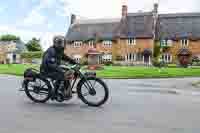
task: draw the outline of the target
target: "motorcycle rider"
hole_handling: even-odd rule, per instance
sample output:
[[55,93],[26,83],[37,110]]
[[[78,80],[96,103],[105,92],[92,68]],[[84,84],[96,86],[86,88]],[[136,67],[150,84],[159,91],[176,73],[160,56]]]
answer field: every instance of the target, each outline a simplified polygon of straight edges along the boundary
[[[70,63],[71,64],[77,64],[76,61],[69,57],[64,54],[64,48],[66,41],[64,37],[62,36],[55,36],[53,39],[53,46],[49,47],[45,52],[43,56],[42,63],[40,67],[40,69],[41,73],[42,73],[48,77],[54,80],[59,81],[56,86],[59,87],[59,90],[64,88],[63,86],[64,81],[68,81],[68,87],[70,84],[69,79],[70,79],[74,72],[73,70],[69,70],[67,71],[63,69],[60,67],[61,63],[62,59],[63,60]],[[68,95],[65,97],[72,97],[72,92],[69,93],[65,95]]]

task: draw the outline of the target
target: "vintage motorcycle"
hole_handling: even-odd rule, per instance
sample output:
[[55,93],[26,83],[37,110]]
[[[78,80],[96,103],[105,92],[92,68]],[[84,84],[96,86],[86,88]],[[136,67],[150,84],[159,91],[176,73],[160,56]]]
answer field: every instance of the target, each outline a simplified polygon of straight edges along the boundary
[[[68,97],[64,94],[71,92],[73,94],[77,94],[80,99],[86,104],[90,106],[97,107],[102,105],[108,100],[109,96],[109,90],[107,86],[103,80],[97,77],[95,72],[84,72],[86,73],[81,72],[80,67],[81,66],[75,65],[71,66],[70,68],[65,65],[61,67],[66,70],[70,69],[74,70],[75,73],[73,74],[72,78],[67,81],[63,81],[64,83],[63,89],[60,89],[57,85],[58,81],[54,80],[51,79],[41,73],[37,70],[32,68],[27,69],[24,73],[24,78],[22,84],[22,89],[19,90],[21,91],[25,91],[26,95],[33,101],[37,103],[44,103],[48,101],[49,99],[59,101],[57,102],[61,102],[72,99]],[[76,86],[76,91],[73,90],[74,86]]]

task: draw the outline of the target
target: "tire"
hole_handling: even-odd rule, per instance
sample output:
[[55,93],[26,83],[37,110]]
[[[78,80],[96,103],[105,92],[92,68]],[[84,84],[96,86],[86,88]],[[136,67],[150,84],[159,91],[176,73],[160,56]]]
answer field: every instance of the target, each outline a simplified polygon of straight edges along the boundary
[[92,80],[99,83],[103,87],[105,94],[104,98],[100,101],[96,103],[91,102],[86,99],[85,98],[82,93],[82,90],[85,82],[86,82],[85,80],[81,80],[78,85],[77,89],[78,97],[86,104],[93,107],[98,107],[104,104],[106,104],[104,103],[108,100],[109,96],[109,90],[107,86],[104,82],[104,81],[98,78],[93,77],[89,77],[88,76],[87,81],[92,81]]
[[32,97],[31,92],[28,87],[29,83],[33,82],[31,81],[25,81],[24,86],[25,84],[24,88],[25,86],[25,92],[28,98],[34,102],[37,103],[44,103],[48,101],[50,99],[51,95],[51,86],[48,81],[47,81],[37,78],[36,81],[38,79],[44,82],[47,87],[48,90],[47,93],[46,97],[43,99],[36,99],[33,95]]

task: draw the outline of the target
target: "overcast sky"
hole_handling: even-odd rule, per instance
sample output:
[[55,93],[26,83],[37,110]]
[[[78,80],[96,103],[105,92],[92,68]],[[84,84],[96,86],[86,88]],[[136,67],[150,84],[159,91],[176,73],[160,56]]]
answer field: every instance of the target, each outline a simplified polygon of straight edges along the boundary
[[70,18],[70,14],[74,13],[78,15],[82,18],[111,18],[109,17],[115,18],[121,16],[121,9],[122,3],[128,5],[128,12],[138,12],[139,10],[146,11],[151,11],[153,8],[153,3],[159,2],[159,12],[162,13],[188,12],[200,12],[200,0],[1,0],[0,5],[0,34],[12,33],[21,36],[22,40],[26,41],[34,37],[42,38],[41,39],[42,44],[45,49],[52,44],[51,40],[54,35],[59,34],[65,35],[66,32],[69,25]]

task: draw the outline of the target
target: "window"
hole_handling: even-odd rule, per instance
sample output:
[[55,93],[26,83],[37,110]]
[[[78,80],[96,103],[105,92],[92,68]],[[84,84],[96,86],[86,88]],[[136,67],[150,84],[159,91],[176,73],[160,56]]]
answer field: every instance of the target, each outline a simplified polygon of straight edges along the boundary
[[133,53],[128,53],[127,56],[127,61],[135,61],[135,54]]
[[88,43],[89,47],[93,48],[94,46],[94,41],[89,41]]
[[103,61],[106,62],[112,61],[112,54],[104,54],[102,57]]
[[128,45],[136,45],[136,39],[132,38],[129,38],[128,41]]
[[188,46],[189,44],[189,40],[185,39],[181,40],[181,46],[184,47]]
[[80,63],[80,58],[75,58],[76,63]]
[[172,61],[172,56],[169,54],[163,54],[162,56],[162,60],[166,63],[171,63]]
[[141,53],[137,53],[136,60],[137,61],[142,61],[143,59],[143,54]]
[[172,40],[167,40],[167,46],[172,46],[173,42]]
[[81,41],[75,41],[74,43],[74,47],[81,47],[82,43]]
[[161,42],[161,46],[167,46],[167,40],[162,40]]
[[172,46],[173,42],[172,40],[162,40],[161,42],[161,46]]
[[81,55],[74,55],[73,58],[77,63],[80,63],[81,57]]
[[112,47],[112,41],[103,41],[103,45],[106,47]]

